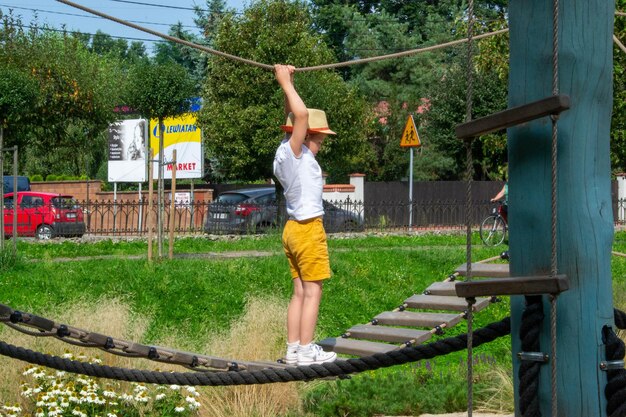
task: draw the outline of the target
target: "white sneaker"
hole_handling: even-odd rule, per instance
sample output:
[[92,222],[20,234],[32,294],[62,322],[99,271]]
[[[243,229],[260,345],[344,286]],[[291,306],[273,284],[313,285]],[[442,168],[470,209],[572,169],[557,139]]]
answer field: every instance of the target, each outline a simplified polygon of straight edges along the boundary
[[322,347],[316,344],[312,343],[304,346],[299,346],[297,354],[297,366],[306,366],[314,364],[319,364],[336,361],[337,356],[335,352],[325,352]]
[[284,360],[285,364],[290,365],[296,365],[298,361],[298,344],[296,343],[293,347],[288,344]]

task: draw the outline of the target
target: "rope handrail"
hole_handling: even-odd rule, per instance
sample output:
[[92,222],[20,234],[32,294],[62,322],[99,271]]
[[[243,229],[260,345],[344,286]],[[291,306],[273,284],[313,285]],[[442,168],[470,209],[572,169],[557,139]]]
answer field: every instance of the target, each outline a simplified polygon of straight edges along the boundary
[[[273,70],[273,65],[262,63],[230,54],[223,52],[169,35],[126,21],[87,7],[68,0],[55,0],[59,2],[67,5],[132,28],[155,36],[205,52],[265,69]],[[336,63],[305,67],[296,68],[296,72],[301,72],[335,68],[403,57],[458,45],[467,42],[467,39],[460,39],[440,44],[384,55],[353,60]],[[507,28],[474,36],[476,40],[485,38],[509,32]]]
[[[467,334],[462,334],[457,336],[443,339],[436,342],[373,355],[355,359],[340,360],[326,364],[276,369],[269,368],[256,371],[237,371],[233,370],[213,372],[162,372],[120,368],[86,363],[37,352],[0,341],[0,354],[5,356],[54,369],[85,375],[126,381],[158,384],[203,385],[219,386],[261,384],[281,382],[306,381],[319,378],[341,377],[354,373],[383,368],[435,357],[462,350],[467,347]],[[474,331],[474,348],[510,333],[510,317],[501,320]],[[626,313],[614,308],[614,319],[616,327],[620,329],[626,328]]]
[[625,53],[626,53],[626,46],[618,39],[616,35],[613,35],[613,40],[616,45]]
[[[252,371],[238,371],[234,370],[211,372],[164,372],[122,368],[88,363],[37,352],[0,341],[0,354],[5,356],[54,369],[89,376],[135,382],[157,384],[174,384],[188,386],[221,386],[244,385],[300,381],[308,381],[321,378],[342,377],[351,374],[423,360],[463,350],[467,347],[467,333],[443,339],[432,343],[395,350],[354,359],[338,360],[334,362],[307,366],[290,366],[279,369],[269,368]],[[510,318],[508,317],[498,322],[492,323],[474,332],[474,346],[479,346],[506,335],[510,334]]]
[[[69,0],[55,0],[61,3],[132,28],[191,48],[232,60],[255,66],[264,69],[273,70],[273,65],[262,63],[230,54],[192,42],[159,32],[101,12],[73,2]],[[336,68],[367,63],[384,60],[404,57],[459,45],[468,42],[468,38],[464,38],[435,45],[389,54],[340,62],[336,63],[296,68],[295,72],[302,72]],[[478,40],[506,33],[510,30],[506,28],[495,31],[473,36],[472,40]],[[626,47],[614,36],[615,43],[626,53]],[[615,11],[616,16],[626,16],[625,12]]]

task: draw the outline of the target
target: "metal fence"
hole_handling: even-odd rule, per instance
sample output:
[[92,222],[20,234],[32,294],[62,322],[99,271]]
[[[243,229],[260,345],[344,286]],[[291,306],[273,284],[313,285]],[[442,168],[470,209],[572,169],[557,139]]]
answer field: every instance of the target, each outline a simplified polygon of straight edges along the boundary
[[[412,202],[384,201],[373,203],[356,202],[348,200],[342,201],[331,201],[331,210],[326,206],[326,228],[328,233],[347,232],[358,230],[402,231],[410,230],[449,229],[463,230],[466,224],[468,211],[466,205],[457,201],[446,201]],[[176,205],[173,211],[168,203],[163,206],[163,229],[169,232],[172,215],[174,231],[177,235],[209,233],[257,233],[281,229],[284,223],[281,215],[285,210],[272,205],[258,206],[256,210],[277,213],[273,222],[265,221],[261,224],[247,223],[236,217],[245,215],[245,211],[235,214],[236,208],[231,209],[232,221],[209,225],[213,204],[204,202],[194,202],[184,205]],[[81,203],[85,216],[87,234],[99,235],[140,236],[148,233],[148,217],[150,210],[147,203],[135,201],[105,202],[92,201]],[[493,204],[486,201],[477,201],[472,204],[471,218],[472,225],[477,226],[483,218],[488,215]],[[154,230],[159,206],[153,205],[151,210],[153,231]],[[232,227],[235,221],[241,221],[241,227]]]
[[[366,203],[348,200],[342,201],[333,201],[325,207],[325,226],[328,233],[363,231],[454,230],[465,230],[468,216],[473,228],[477,228],[485,217],[489,215],[495,204],[484,200],[472,202],[470,211],[465,203],[454,200],[408,202],[396,201],[381,201],[373,203]],[[285,209],[272,204],[256,206],[251,210],[244,210],[231,207],[230,212],[231,220],[212,224],[210,220],[217,204],[202,201],[175,205],[173,211],[169,202],[163,206],[163,230],[168,233],[172,224],[175,235],[220,234],[235,233],[246,234],[279,231],[284,224]],[[84,215],[86,234],[94,236],[144,236],[148,234],[149,214],[152,213],[152,231],[156,230],[157,214],[160,208],[155,203],[150,207],[146,201],[92,201],[79,203]],[[626,200],[613,201],[614,225],[626,225]],[[42,218],[34,215],[30,217],[20,217],[20,222],[40,222]],[[272,213],[273,221],[267,221],[267,216],[254,217],[254,211]],[[64,235],[55,231],[55,236]],[[5,229],[11,224],[5,224]]]

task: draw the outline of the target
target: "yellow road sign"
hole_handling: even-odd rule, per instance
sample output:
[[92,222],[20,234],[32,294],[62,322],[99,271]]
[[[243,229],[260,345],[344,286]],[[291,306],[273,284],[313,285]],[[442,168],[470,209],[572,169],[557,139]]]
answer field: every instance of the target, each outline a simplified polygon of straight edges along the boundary
[[400,144],[401,147],[417,147],[421,146],[421,142],[416,128],[414,120],[412,115],[409,115],[403,132],[402,137]]

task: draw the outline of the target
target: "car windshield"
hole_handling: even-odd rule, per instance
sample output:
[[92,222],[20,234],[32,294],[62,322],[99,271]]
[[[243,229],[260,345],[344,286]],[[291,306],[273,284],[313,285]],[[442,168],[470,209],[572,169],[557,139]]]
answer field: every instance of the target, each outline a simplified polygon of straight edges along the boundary
[[66,196],[60,196],[58,197],[52,198],[52,204],[55,208],[64,209],[74,209],[78,207],[78,203],[77,202],[74,198]]
[[220,195],[216,201],[217,203],[228,204],[237,204],[249,198],[246,195],[237,193],[225,193]]

